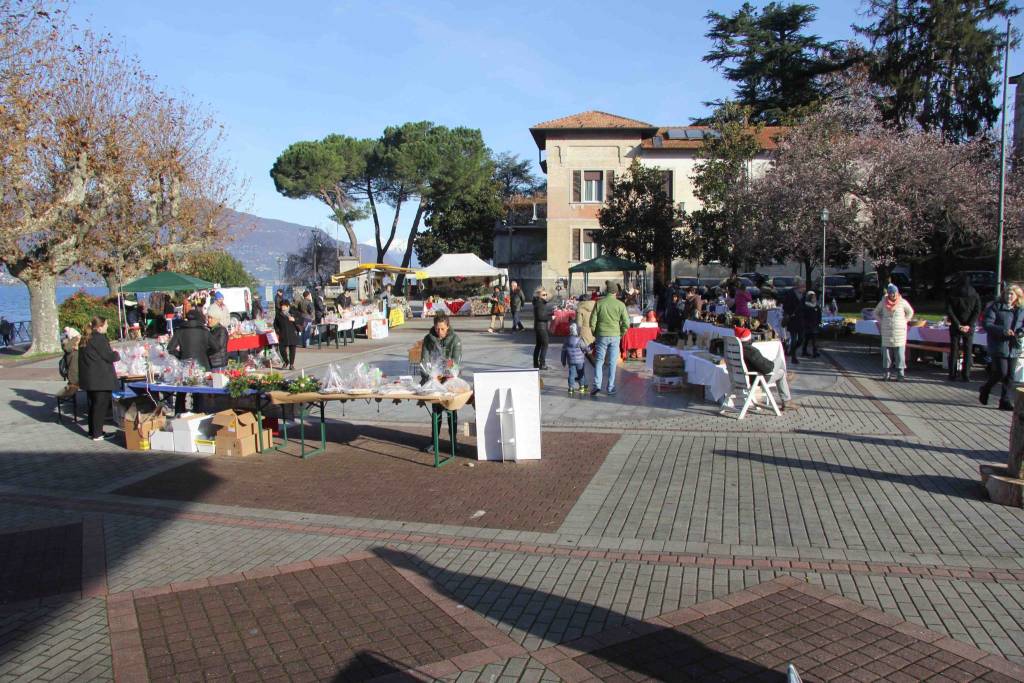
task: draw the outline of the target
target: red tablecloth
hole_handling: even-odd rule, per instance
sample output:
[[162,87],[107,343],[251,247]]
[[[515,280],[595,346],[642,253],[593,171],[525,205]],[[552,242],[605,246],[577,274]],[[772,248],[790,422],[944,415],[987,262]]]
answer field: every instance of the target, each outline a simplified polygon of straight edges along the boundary
[[575,311],[564,309],[552,311],[552,318],[549,324],[549,334],[556,336],[569,336],[569,325],[575,321],[576,315]]
[[643,352],[650,341],[654,341],[660,332],[659,327],[634,327],[628,329],[620,342],[620,350],[623,358],[626,358],[629,352],[635,350]]
[[270,346],[267,340],[267,332],[255,335],[249,335],[228,339],[227,350],[229,353],[264,348]]
[[446,300],[446,305],[452,315],[457,315],[461,309],[467,302],[463,300]]

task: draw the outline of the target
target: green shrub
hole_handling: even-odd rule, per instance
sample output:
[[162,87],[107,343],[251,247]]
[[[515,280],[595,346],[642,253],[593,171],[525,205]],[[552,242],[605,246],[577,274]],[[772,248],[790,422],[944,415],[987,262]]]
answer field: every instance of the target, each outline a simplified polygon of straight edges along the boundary
[[118,312],[116,301],[87,295],[84,291],[79,291],[61,303],[58,310],[59,324],[62,329],[67,326],[72,327],[84,334],[85,329],[94,316],[103,316],[109,321],[107,336],[111,339],[117,339],[118,333]]

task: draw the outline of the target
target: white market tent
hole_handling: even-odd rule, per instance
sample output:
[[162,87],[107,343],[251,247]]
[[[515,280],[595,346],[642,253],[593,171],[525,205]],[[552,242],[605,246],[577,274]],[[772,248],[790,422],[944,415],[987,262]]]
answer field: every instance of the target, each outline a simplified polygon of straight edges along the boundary
[[417,272],[417,279],[472,278],[490,278],[507,277],[506,269],[491,266],[474,254],[470,253],[444,254],[431,265]]

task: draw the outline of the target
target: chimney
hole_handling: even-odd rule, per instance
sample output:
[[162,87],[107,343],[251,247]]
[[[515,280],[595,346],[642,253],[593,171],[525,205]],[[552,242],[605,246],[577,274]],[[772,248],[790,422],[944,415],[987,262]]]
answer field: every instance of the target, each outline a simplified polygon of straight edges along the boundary
[[1024,150],[1024,89],[1021,88],[1021,84],[1024,83],[1024,73],[1009,78],[1009,83],[1013,84],[1015,88],[1012,135],[1011,158],[1019,158]]

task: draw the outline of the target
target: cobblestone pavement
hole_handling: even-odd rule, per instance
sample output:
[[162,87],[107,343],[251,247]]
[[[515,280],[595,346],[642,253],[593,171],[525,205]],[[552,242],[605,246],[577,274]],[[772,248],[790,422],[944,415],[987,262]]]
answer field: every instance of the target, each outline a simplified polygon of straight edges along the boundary
[[[545,372],[542,400],[545,430],[599,435],[613,445],[598,452],[580,439],[575,459],[590,458],[593,466],[559,471],[564,478],[578,478],[556,526],[536,527],[515,522],[517,514],[475,518],[426,514],[432,488],[448,509],[481,508],[479,491],[458,481],[406,472],[417,460],[389,461],[378,481],[380,504],[299,504],[307,463],[330,473],[329,460],[273,467],[273,477],[239,479],[234,461],[123,451],[115,441],[93,444],[77,426],[55,422],[51,395],[61,386],[46,374],[53,361],[0,369],[0,421],[10,426],[0,448],[0,568],[5,584],[0,613],[0,681],[230,676],[237,680],[365,680],[381,676],[468,681],[540,681],[689,676],[727,671],[774,681],[791,660],[811,679],[1024,680],[1024,511],[991,505],[977,480],[978,463],[1005,460],[1010,416],[977,404],[977,384],[947,384],[940,369],[914,365],[906,383],[880,382],[878,355],[861,344],[840,342],[793,372],[794,400],[781,418],[757,414],[739,423],[687,393],[654,393],[638,363],[626,363],[617,398],[569,399],[561,370]],[[386,339],[338,349],[299,352],[299,365],[317,374],[330,363],[380,362],[389,373],[406,372],[405,350],[424,330],[419,321]],[[481,321],[456,320],[466,351],[466,370],[525,365],[533,346],[531,333],[486,335]],[[330,409],[330,419],[407,434],[410,444],[422,435],[423,415],[413,408],[352,405]],[[205,462],[218,475],[202,486],[159,499],[145,497]],[[367,480],[333,476],[316,500],[367,495]],[[517,504],[516,486],[486,501],[496,509]],[[801,612],[816,624],[820,642],[800,630]],[[519,503],[528,511],[536,491],[523,491]],[[370,448],[357,439],[345,448]]]

